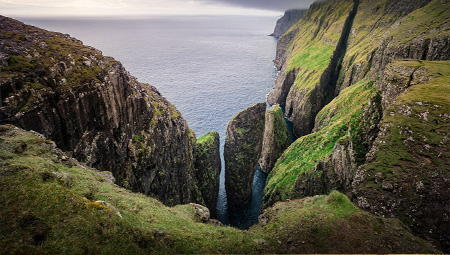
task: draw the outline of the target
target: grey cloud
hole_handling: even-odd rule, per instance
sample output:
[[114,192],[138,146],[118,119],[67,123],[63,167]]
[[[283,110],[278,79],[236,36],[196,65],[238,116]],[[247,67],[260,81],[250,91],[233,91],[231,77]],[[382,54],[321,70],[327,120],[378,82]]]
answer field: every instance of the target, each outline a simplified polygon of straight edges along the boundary
[[315,0],[198,0],[199,2],[208,3],[222,3],[230,5],[245,7],[250,8],[263,9],[267,10],[282,11],[289,9],[307,9]]

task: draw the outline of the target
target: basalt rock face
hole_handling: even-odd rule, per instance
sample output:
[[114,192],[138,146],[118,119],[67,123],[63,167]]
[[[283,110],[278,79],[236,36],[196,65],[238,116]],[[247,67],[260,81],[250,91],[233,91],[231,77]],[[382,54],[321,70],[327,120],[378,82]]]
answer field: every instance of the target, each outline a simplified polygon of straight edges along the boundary
[[259,103],[244,110],[234,117],[229,123],[227,129],[224,151],[225,165],[225,186],[227,194],[228,208],[229,211],[235,211],[248,203],[251,199],[253,178],[257,167],[261,152],[263,138],[266,104]]
[[205,204],[208,208],[213,218],[216,214],[216,208],[218,197],[221,166],[220,151],[220,143],[219,134],[216,132],[211,132],[201,137],[197,140],[197,148],[195,156],[195,175],[197,180],[201,180],[198,185],[198,189]]
[[111,58],[102,56],[100,51],[82,44],[82,42],[67,35],[45,31],[5,17],[0,17],[1,55],[3,60],[0,64],[2,75],[0,79],[1,95],[1,123],[10,123],[29,130],[34,130],[55,141],[59,148],[72,154],[75,158],[101,170],[111,171],[119,184],[137,191],[154,196],[169,205],[190,202],[195,181],[194,168],[195,136],[177,110],[152,86],[140,83],[124,69],[120,63]]
[[266,113],[265,120],[265,124],[262,149],[261,156],[259,163],[261,170],[267,174],[273,169],[277,160],[281,155],[285,149],[289,147],[291,140],[288,128],[283,116],[283,113],[281,107],[277,105],[270,108]]
[[[449,208],[447,196],[449,172],[448,161],[445,156],[449,148],[444,142],[448,140],[447,114],[441,110],[447,109],[448,101],[442,101],[448,91],[445,66],[450,57],[449,31],[449,1],[369,1],[363,0],[358,2],[353,24],[346,26],[340,14],[348,14],[352,5],[344,1],[338,6],[335,0],[314,4],[299,22],[286,34],[279,39],[285,49],[279,49],[277,55],[282,81],[295,70],[296,76],[292,84],[284,84],[278,88],[289,88],[286,104],[286,115],[293,123],[297,135],[303,135],[292,144],[279,159],[276,166],[269,175],[264,193],[264,207],[270,206],[277,201],[327,193],[334,188],[349,196],[361,207],[380,215],[399,218],[418,235],[434,242],[438,246],[448,251],[450,242],[443,229],[448,228],[449,212],[441,208]],[[337,34],[349,31],[345,51],[333,65],[333,59],[342,41],[336,42]],[[417,61],[398,61],[404,58],[413,58]],[[297,33],[289,35],[286,41],[281,40],[291,32]],[[314,62],[322,58],[332,61]],[[332,84],[325,87],[319,84]],[[431,130],[433,120],[435,128]]]
[[273,33],[270,35],[276,37],[280,37],[285,33],[296,23],[301,19],[304,14],[305,14],[306,10],[294,9],[290,10],[285,11],[284,15],[277,21],[276,26]]

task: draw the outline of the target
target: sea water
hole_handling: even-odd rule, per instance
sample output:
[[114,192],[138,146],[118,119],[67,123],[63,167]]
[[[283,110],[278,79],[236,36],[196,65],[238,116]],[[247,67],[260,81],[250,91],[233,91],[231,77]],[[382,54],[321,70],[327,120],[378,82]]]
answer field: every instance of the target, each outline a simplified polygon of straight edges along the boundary
[[[23,22],[49,30],[68,34],[102,51],[104,55],[113,57],[121,62],[129,72],[141,82],[148,83],[156,87],[181,113],[188,123],[189,127],[195,131],[197,138],[211,131],[217,131],[220,135],[222,156],[227,124],[237,113],[253,104],[266,101],[266,96],[273,86],[277,72],[273,64],[276,48],[276,38],[266,36],[272,32],[278,17],[238,16],[156,16],[141,18],[82,18],[60,19],[42,19],[18,18]],[[224,183],[224,163],[222,158],[222,167],[217,218],[224,223],[245,229],[257,222],[266,175],[258,169],[255,175],[252,202],[240,212],[228,215],[226,208],[226,197]]]

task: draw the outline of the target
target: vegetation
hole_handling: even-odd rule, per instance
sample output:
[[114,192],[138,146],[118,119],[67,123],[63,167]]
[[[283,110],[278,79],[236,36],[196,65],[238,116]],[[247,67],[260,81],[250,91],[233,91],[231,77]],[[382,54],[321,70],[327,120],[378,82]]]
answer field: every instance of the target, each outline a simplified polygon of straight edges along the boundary
[[[38,79],[42,87],[58,87],[64,89],[72,86],[76,86],[86,82],[99,82],[101,78],[103,67],[117,63],[118,62],[110,58],[103,57],[101,53],[90,47],[84,46],[82,42],[62,34],[49,32],[30,26],[22,26],[22,29],[15,31],[10,31],[0,30],[0,38],[11,48],[20,48],[20,50],[10,56],[7,62],[8,66],[2,68],[2,73],[0,77],[0,83],[7,82],[12,78],[25,78],[24,82],[34,83]],[[56,80],[56,84],[51,83],[47,79],[43,79],[46,75]],[[30,34],[33,34],[35,40],[30,39]],[[9,19],[8,22],[18,22]]]
[[[67,157],[61,151],[53,149],[53,142],[11,126],[0,126],[0,137],[1,141],[0,156],[2,160],[0,170],[0,248],[3,254],[16,254],[20,253],[41,254],[55,253],[60,254],[71,254],[94,253],[99,254],[198,253],[267,253],[292,251],[290,247],[294,247],[297,252],[325,251],[342,252],[362,251],[371,252],[386,252],[405,251],[426,253],[436,251],[427,243],[411,235],[397,220],[377,218],[359,210],[342,194],[335,192],[330,195],[277,204],[271,211],[270,215],[273,219],[264,226],[255,226],[247,232],[229,227],[221,227],[195,222],[193,208],[189,205],[167,207],[155,199],[119,187],[110,183],[95,170],[90,169]],[[353,236],[369,245],[354,246],[350,241]],[[395,244],[402,243],[402,248]],[[392,244],[390,248],[385,243]]]
[[273,121],[275,125],[274,132],[274,136],[273,134],[275,145],[275,150],[277,151],[281,151],[288,146],[291,142],[291,137],[283,116],[283,112],[280,106],[276,106],[276,107],[271,108],[266,112],[266,116],[268,114],[272,114],[274,117],[274,121]]
[[[386,110],[387,114],[383,117],[382,124],[390,128],[384,143],[378,145],[374,160],[364,166],[368,173],[374,175],[367,180],[366,188],[371,188],[374,197],[377,192],[383,192],[374,188],[382,185],[375,182],[374,173],[381,172],[387,180],[395,180],[395,182],[402,182],[409,178],[408,173],[416,169],[423,174],[423,181],[427,179],[425,172],[437,169],[450,169],[450,163],[446,159],[450,158],[450,153],[443,147],[450,127],[449,117],[445,117],[450,111],[450,61],[440,61],[434,62],[411,60],[405,60],[394,63],[399,66],[425,67],[432,79],[426,83],[413,86],[398,97],[395,104]],[[446,171],[446,177],[450,178],[450,172]],[[409,109],[408,114],[404,109]]]
[[[266,207],[268,201],[274,202],[276,201],[297,198],[294,188],[296,180],[301,176],[312,171],[317,163],[323,161],[332,154],[336,142],[347,139],[352,139],[352,137],[348,137],[349,130],[358,130],[363,112],[362,107],[367,104],[370,98],[374,97],[377,93],[372,81],[362,81],[346,89],[337,97],[319,112],[316,118],[316,127],[319,131],[297,139],[284,153],[277,162],[273,170],[269,175],[264,193],[265,197]],[[317,175],[322,174],[318,172]]]

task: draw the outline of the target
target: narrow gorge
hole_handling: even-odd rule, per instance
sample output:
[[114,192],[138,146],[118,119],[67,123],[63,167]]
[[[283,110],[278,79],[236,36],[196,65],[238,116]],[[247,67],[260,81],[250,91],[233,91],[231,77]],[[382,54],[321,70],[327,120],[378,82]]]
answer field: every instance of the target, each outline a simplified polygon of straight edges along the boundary
[[[179,111],[152,85],[141,83],[126,70],[120,62],[68,35],[44,30],[0,15],[0,230],[0,248],[7,254],[28,253],[32,254],[65,253],[73,254],[238,253],[445,253],[450,251],[450,240],[447,233],[450,228],[450,145],[450,0],[392,0],[328,0],[313,3],[308,10],[287,11],[277,24],[273,36],[278,37],[275,65],[279,72],[267,100],[244,109],[228,122],[224,144],[220,144],[219,133],[213,130],[198,138]],[[217,221],[221,170],[225,172],[225,183],[228,211],[236,217],[249,205],[258,207],[259,221],[244,231]],[[264,174],[257,186],[263,190],[261,201],[251,196],[256,174]],[[223,145],[224,165],[220,159]],[[293,142],[288,124],[292,124]]]

